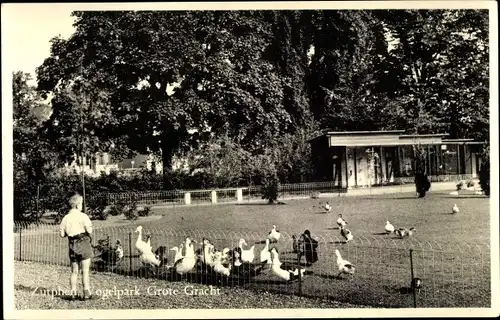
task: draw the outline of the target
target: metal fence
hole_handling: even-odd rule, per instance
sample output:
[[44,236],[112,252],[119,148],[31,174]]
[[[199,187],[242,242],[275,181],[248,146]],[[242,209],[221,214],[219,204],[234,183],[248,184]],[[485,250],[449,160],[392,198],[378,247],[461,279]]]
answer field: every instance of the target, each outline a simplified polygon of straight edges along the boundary
[[[179,279],[169,266],[173,263],[174,251],[168,250],[167,263],[161,268],[143,266],[135,243],[138,237],[133,226],[119,227],[95,227],[92,238],[95,246],[99,240],[106,239],[112,244],[119,240],[123,246],[124,256],[116,261],[101,261],[98,251],[93,259],[93,269],[97,272],[107,272],[136,277],[153,277],[170,281],[183,281],[210,284],[221,287],[238,286],[249,290],[269,292],[332,300],[376,307],[393,308],[420,307],[490,307],[490,248],[488,244],[470,243],[440,243],[431,241],[419,242],[412,238],[396,239],[390,236],[358,237],[347,243],[337,237],[318,237],[318,261],[309,266],[304,265],[305,260],[293,251],[293,236],[281,230],[281,237],[277,243],[270,245],[277,248],[283,269],[288,265],[303,268],[308,272],[294,281],[283,280],[267,266],[259,263],[259,256],[265,245],[266,234],[195,230],[172,230],[161,228],[144,228],[143,234],[150,234],[153,251],[163,245],[169,249],[182,243],[188,236],[197,241],[197,248],[203,252],[203,239],[209,239],[217,250],[238,248],[240,238],[248,244],[244,249],[254,246],[255,258],[253,264],[244,264],[245,270],[232,270],[230,276],[223,276],[212,271],[203,264],[203,258],[199,258],[197,264],[184,279]],[[15,259],[50,264],[69,265],[67,240],[59,238],[57,226],[41,224],[33,225],[17,224],[15,230]],[[343,259],[350,261],[356,268],[353,276],[344,275],[338,276],[339,271],[335,251],[339,250]],[[411,289],[412,278],[421,278],[422,286],[419,291]]]

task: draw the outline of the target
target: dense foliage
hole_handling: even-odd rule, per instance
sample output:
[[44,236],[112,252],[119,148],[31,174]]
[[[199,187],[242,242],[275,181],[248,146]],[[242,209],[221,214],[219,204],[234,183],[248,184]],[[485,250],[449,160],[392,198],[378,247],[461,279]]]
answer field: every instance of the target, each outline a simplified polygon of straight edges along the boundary
[[[53,168],[97,152],[110,152],[116,160],[138,153],[152,153],[161,158],[164,167],[162,180],[145,175],[141,185],[156,189],[158,182],[166,189],[234,186],[240,184],[261,184],[265,181],[304,182],[311,177],[311,159],[308,140],[323,130],[370,130],[403,129],[410,133],[449,133],[451,138],[472,138],[482,141],[489,140],[489,81],[488,10],[284,10],[276,11],[98,11],[74,12],[76,32],[66,40],[56,36],[51,42],[51,53],[37,70],[37,90],[27,85],[28,75],[19,72],[14,74],[14,157],[17,194],[35,194],[40,185],[47,185]],[[115,177],[111,176],[91,187],[107,191],[135,190],[133,184],[111,182]],[[171,166],[174,158],[187,158],[191,168],[174,171]],[[46,118],[33,117],[33,109],[48,109]],[[49,107],[43,100],[51,98]]]

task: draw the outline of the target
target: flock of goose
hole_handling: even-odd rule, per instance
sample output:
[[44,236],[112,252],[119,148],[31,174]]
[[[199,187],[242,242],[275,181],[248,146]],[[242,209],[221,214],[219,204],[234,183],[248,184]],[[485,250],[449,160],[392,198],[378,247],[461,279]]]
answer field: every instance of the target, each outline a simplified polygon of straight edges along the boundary
[[[236,248],[232,249],[225,247],[218,251],[209,239],[203,238],[200,249],[195,249],[196,241],[190,237],[186,237],[183,243],[170,249],[160,245],[154,252],[151,243],[151,236],[147,235],[145,242],[143,238],[141,225],[135,231],[138,235],[134,248],[139,252],[140,261],[145,266],[158,270],[162,268],[175,273],[182,277],[193,270],[197,272],[205,270],[225,276],[237,276],[246,278],[258,275],[265,270],[270,270],[273,275],[286,281],[292,281],[312,272],[295,264],[281,262],[278,250],[275,246],[270,247],[270,243],[279,243],[281,235],[274,224],[265,241],[265,245],[258,256],[255,253],[255,244],[248,248],[248,244],[244,239],[240,239]],[[354,275],[355,266],[348,261],[343,259],[338,249],[336,252],[338,272],[337,278],[343,274]],[[169,251],[175,251],[175,256],[172,262],[168,264],[167,256]],[[294,240],[294,247],[298,244]]]
[[[228,277],[237,276],[246,278],[258,275],[265,270],[270,270],[272,274],[286,281],[292,281],[311,272],[294,264],[282,263],[277,248],[270,244],[280,242],[281,235],[275,224],[265,239],[265,244],[259,255],[255,255],[255,245],[249,246],[244,239],[240,239],[236,248],[232,249],[226,247],[219,251],[209,239],[203,238],[201,244],[202,248],[195,249],[196,241],[190,237],[186,237],[182,243],[169,249],[165,246],[159,246],[154,252],[151,243],[151,236],[147,235],[144,242],[142,233],[143,227],[139,225],[135,231],[138,235],[135,244],[135,248],[139,253],[139,259],[143,265],[157,270],[164,268],[181,276],[185,276],[193,270],[197,272],[205,270]],[[117,239],[114,250],[103,251],[100,256],[101,260],[111,262],[115,265],[124,258],[124,252],[121,243]],[[337,268],[338,272],[336,276],[339,277],[343,274],[354,276],[355,266],[347,260],[343,259],[339,250],[335,250]],[[395,228],[391,221],[386,221],[385,230],[387,234],[396,234],[399,238],[410,237],[416,232],[416,228]],[[340,213],[336,222],[346,243],[354,239],[352,232],[346,228],[347,222]],[[302,253],[300,241],[293,235],[293,252]],[[420,289],[422,283],[422,279],[416,278],[412,282],[412,288]],[[170,251],[175,251],[175,256],[169,265],[167,257]],[[323,207],[327,213],[333,209],[327,201]],[[461,211],[455,203],[452,208],[452,213],[456,214]]]

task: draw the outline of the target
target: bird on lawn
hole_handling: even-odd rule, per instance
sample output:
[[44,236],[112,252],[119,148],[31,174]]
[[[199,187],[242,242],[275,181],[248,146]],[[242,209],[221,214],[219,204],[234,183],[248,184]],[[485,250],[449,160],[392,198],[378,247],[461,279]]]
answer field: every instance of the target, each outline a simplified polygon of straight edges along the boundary
[[348,223],[342,218],[342,214],[339,214],[339,216],[336,222],[337,222],[338,226],[341,227],[345,226]]
[[182,276],[189,272],[195,267],[196,263],[196,259],[195,255],[194,244],[192,244],[197,242],[193,240],[189,237],[188,236],[185,240],[184,244],[185,248],[185,253],[184,257],[178,260],[174,265],[174,269],[178,274]]
[[273,225],[273,227],[271,231],[269,233],[267,238],[272,242],[278,242],[280,238],[281,235],[279,231],[277,230],[276,225]]
[[350,230],[347,229],[343,226],[341,226],[340,229],[341,234],[344,238],[346,243],[352,240],[353,240],[353,236]]
[[386,221],[385,229],[386,233],[390,234],[391,233],[395,231],[395,229],[393,225],[388,221]]
[[179,247],[175,246],[170,249],[170,251],[174,251],[175,253],[174,260],[174,264],[179,260],[183,258],[182,249],[183,249],[183,245],[182,243]]
[[324,209],[327,211],[325,212],[330,212],[332,208],[329,203],[328,201],[327,201],[324,207]]
[[410,286],[412,290],[417,292],[419,293],[422,287],[423,283],[422,279],[418,278],[413,278],[411,282],[411,286]]
[[336,260],[339,273],[338,273],[337,277],[340,277],[341,274],[348,274],[352,276],[354,275],[355,270],[355,266],[348,261],[343,259],[338,249],[334,251],[337,257],[337,260]]
[[271,240],[267,239],[265,241],[265,246],[260,253],[260,262],[263,263],[271,264],[271,257],[269,245]]
[[245,250],[243,249],[243,245],[249,246],[248,245],[244,239],[240,239],[238,248],[241,250],[240,255],[242,262],[246,262],[251,263],[253,262],[255,256],[254,253],[255,245],[254,245],[249,249]]
[[455,214],[459,213],[460,211],[457,205],[458,204],[454,204],[452,209],[452,213]]
[[279,259],[279,255],[275,247],[274,249],[274,246],[271,250],[272,260],[272,264],[271,268],[273,273],[274,274],[283,279],[287,281],[292,281],[298,278],[300,272],[300,276],[303,276],[305,273],[305,269],[294,268],[293,270],[291,269],[284,269],[284,266]]
[[404,228],[400,228],[396,230],[395,229],[395,233],[399,238],[403,238],[409,236],[413,236],[413,235],[416,231],[416,229],[412,227],[413,228],[408,229]]

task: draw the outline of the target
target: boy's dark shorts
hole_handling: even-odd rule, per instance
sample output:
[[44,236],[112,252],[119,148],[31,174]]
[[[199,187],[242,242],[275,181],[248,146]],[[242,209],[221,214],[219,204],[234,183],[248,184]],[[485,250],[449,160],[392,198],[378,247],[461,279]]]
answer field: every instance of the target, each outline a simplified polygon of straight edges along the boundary
[[74,237],[69,237],[69,257],[71,262],[79,262],[93,257],[93,249],[91,244],[91,240],[89,236],[85,234],[85,235],[80,234]]

